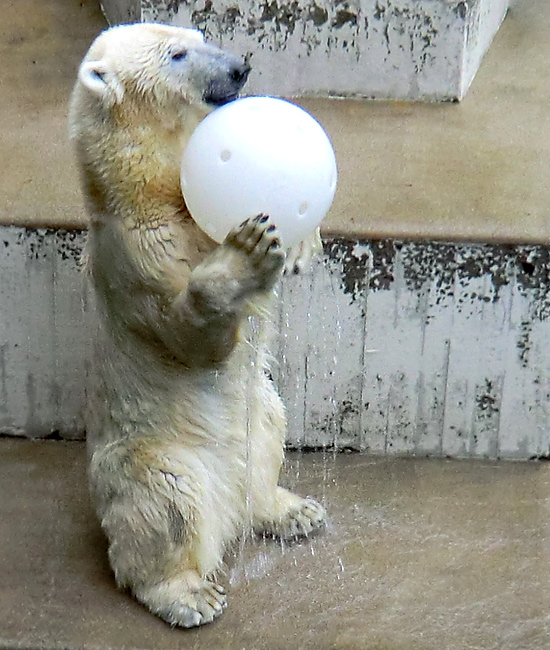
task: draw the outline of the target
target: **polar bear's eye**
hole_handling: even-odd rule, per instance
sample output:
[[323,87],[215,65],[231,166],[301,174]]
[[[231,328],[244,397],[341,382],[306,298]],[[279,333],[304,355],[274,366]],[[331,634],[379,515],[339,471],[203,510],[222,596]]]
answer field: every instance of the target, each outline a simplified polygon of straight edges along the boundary
[[185,58],[187,54],[187,50],[183,49],[173,52],[171,57],[173,61],[177,61],[181,60]]

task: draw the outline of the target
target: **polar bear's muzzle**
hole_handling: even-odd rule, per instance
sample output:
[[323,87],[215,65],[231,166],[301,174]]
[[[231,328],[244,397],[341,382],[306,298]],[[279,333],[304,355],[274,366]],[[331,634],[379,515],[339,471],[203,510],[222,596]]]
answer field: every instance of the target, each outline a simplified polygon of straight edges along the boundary
[[215,106],[220,106],[235,99],[246,82],[251,69],[247,62],[227,53],[223,53],[216,57],[215,65],[211,68],[212,75],[207,84],[203,97],[205,103]]

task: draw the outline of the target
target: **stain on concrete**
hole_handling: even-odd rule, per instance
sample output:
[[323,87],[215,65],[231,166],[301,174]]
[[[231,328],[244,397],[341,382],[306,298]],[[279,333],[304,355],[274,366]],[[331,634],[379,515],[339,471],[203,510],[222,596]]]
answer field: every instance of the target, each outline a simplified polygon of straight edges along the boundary
[[357,13],[344,9],[337,11],[335,16],[332,22],[332,26],[337,29],[338,29],[347,24],[353,26],[358,24],[358,18]]
[[282,25],[292,34],[293,33],[297,23],[300,19],[302,11],[297,0],[288,4],[280,4],[275,0],[270,2],[265,2],[262,6],[262,12],[260,18],[261,23],[272,22],[279,30]]
[[515,265],[517,286],[520,293],[524,296],[532,296],[532,316],[538,320],[550,320],[550,247],[542,246],[521,246],[516,249]]
[[485,378],[483,385],[479,386],[476,392],[476,401],[478,409],[478,417],[488,418],[498,413],[499,411],[499,397],[497,394],[494,381]]
[[[314,412],[297,420],[311,423],[317,439],[366,449],[375,436],[382,454],[387,436],[387,450],[411,453],[419,444],[423,453],[486,454],[496,458],[502,452],[497,446],[501,417],[530,426],[529,455],[548,452],[542,431],[548,431],[550,382],[547,356],[550,290],[549,247],[377,240],[363,241],[336,238],[325,241],[326,256],[313,268],[313,300],[323,299],[332,324],[337,318],[345,333],[323,343],[327,358],[305,367]],[[67,394],[64,381],[75,384],[76,370],[84,383],[89,366],[58,344],[66,337],[80,342],[91,308],[75,279],[85,236],[83,231],[5,229],[0,238],[6,278],[3,300],[14,307],[3,314],[8,345],[0,350],[0,370],[4,377],[20,376],[22,401],[29,416],[27,424],[45,435],[55,430],[68,437],[70,414],[56,414],[63,393],[63,408],[67,411]],[[37,305],[40,289],[21,284],[21,296],[14,287],[15,268],[47,285],[50,276],[54,281]],[[31,340],[36,354],[22,358],[16,348],[26,343],[19,324],[33,322]],[[13,397],[8,396],[2,431],[12,422],[26,426],[17,414]],[[424,423],[438,421],[447,436],[440,446],[437,442],[442,433]],[[78,422],[80,387],[75,385],[74,422]],[[296,330],[298,349],[302,344],[298,335],[309,336],[305,320]],[[55,374],[39,357],[56,359]],[[60,332],[37,342],[36,333],[56,331]],[[335,294],[319,295],[319,286],[332,287]],[[504,455],[520,454],[508,441]],[[344,360],[337,373],[333,354]],[[503,395],[514,404],[501,410]],[[0,383],[0,391],[10,391],[10,383]],[[351,422],[359,433],[354,439]],[[424,448],[419,440],[430,437]]]
[[386,6],[382,5],[377,1],[375,5],[374,12],[373,16],[375,20],[383,20],[385,19],[386,11]]
[[459,2],[455,7],[454,9],[456,13],[456,15],[460,18],[464,20],[466,18],[468,11],[468,3],[466,2]]
[[454,278],[457,270],[456,251],[456,246],[452,244],[444,244],[435,245],[412,242],[397,242],[396,246],[403,264],[405,281],[408,288],[414,291],[419,291],[429,283],[434,283],[440,294],[438,301],[445,295],[452,295],[454,284]]
[[[176,20],[177,24],[188,25],[189,21],[217,43],[253,49],[262,59],[262,79],[253,90],[263,92],[266,80],[274,73],[268,53],[284,52],[304,71],[299,83],[291,73],[285,83],[278,81],[278,93],[287,96],[309,95],[396,98],[395,93],[402,99],[429,98],[424,94],[434,92],[438,100],[455,99],[462,91],[458,81],[462,74],[459,64],[465,57],[464,39],[446,38],[447,34],[466,29],[453,8],[444,2],[380,0],[373,4],[340,0],[257,0],[248,3],[211,0],[173,2],[143,0],[143,19],[148,20]],[[308,67],[309,62],[316,54],[326,58],[328,76],[320,74],[317,65]],[[381,73],[390,79],[385,90],[380,90],[377,78]],[[425,90],[425,78],[434,79],[434,90]],[[358,90],[356,72],[362,80],[363,88]],[[343,63],[346,67],[346,74],[337,73]],[[441,61],[447,70],[441,73]],[[297,83],[306,85],[294,89]],[[444,86],[440,92],[436,86]]]
[[187,0],[139,0],[138,5],[139,5],[140,15],[146,15],[148,21],[165,22],[170,21],[177,12],[179,8],[180,4],[189,6],[191,3]]
[[27,261],[37,260],[41,258],[45,259],[48,255],[49,251],[48,243],[49,245],[50,238],[54,231],[43,229],[36,230],[32,229],[23,229],[19,238],[17,244],[26,247]]
[[56,239],[56,251],[61,260],[65,261],[72,260],[76,266],[80,266],[82,259],[82,250],[84,239],[82,231],[76,230],[67,230],[61,229],[55,231]]
[[531,339],[532,325],[530,321],[523,320],[520,325],[519,329],[519,333],[516,344],[520,361],[523,368],[527,368],[529,364],[531,348]]
[[381,240],[372,242],[372,269],[369,284],[370,290],[388,290],[392,285],[395,279],[394,266],[398,243],[391,240]]
[[369,273],[371,265],[371,253],[368,249],[362,248],[357,246],[357,242],[346,240],[334,240],[327,243],[325,247],[325,251],[330,259],[334,261],[340,267],[341,275],[342,287],[345,293],[350,295],[354,301],[364,294],[365,289],[369,280]]
[[213,8],[211,0],[206,0],[205,4],[203,9],[196,9],[192,12],[191,16],[193,25],[199,29],[206,31],[206,26],[208,21],[210,17],[213,13]]
[[372,240],[357,253],[357,242],[335,238],[326,244],[326,252],[341,268],[343,286],[346,292],[356,296],[363,291],[368,281],[371,290],[389,289],[394,281],[396,259],[402,265],[404,281],[410,290],[419,291],[428,284],[434,283],[440,295],[439,299],[453,296],[456,282],[464,288],[473,279],[487,278],[490,291],[486,295],[473,291],[470,298],[487,302],[499,301],[502,289],[515,282],[523,295],[530,294],[536,295],[537,306],[535,312],[538,318],[550,318],[550,253],[546,247],[538,246],[517,247],[510,245],[469,244],[401,241],[397,240]]
[[470,245],[466,246],[462,245],[460,252],[460,260],[459,271],[462,277],[467,279],[488,276],[495,292],[495,299],[497,298],[501,288],[510,284],[513,279],[511,253],[511,247],[506,245],[496,246],[479,245],[475,246]]
[[316,27],[320,27],[328,22],[328,13],[327,9],[318,5],[314,3],[309,7],[308,14],[308,18]]

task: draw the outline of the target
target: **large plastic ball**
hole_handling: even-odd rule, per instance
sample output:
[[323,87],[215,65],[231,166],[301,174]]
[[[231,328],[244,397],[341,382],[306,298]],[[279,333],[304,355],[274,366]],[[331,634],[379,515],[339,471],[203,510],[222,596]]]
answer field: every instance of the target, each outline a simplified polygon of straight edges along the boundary
[[329,209],[335,193],[337,178],[336,158],[329,139],[320,124],[304,110],[287,101],[268,97],[249,97],[234,101],[215,110],[201,122],[193,133],[184,152],[181,171],[182,191],[188,208],[195,221],[213,240],[221,242],[230,230],[246,219],[262,213],[270,216],[280,232],[283,246],[290,247],[298,243],[317,227]]

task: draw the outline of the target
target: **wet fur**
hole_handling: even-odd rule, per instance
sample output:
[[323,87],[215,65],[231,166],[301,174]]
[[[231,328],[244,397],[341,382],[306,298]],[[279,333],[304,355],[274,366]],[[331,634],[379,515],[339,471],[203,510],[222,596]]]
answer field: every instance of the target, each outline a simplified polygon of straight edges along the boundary
[[[143,24],[109,29],[94,42],[80,69],[71,104],[70,123],[90,218],[87,264],[97,300],[99,326],[88,417],[89,477],[92,497],[109,542],[109,559],[119,585],[130,589],[150,610],[171,624],[189,627],[212,621],[226,607],[225,593],[214,580],[226,549],[243,532],[255,530],[285,537],[308,533],[323,524],[323,508],[311,499],[302,499],[277,486],[285,436],[284,409],[269,376],[269,345],[273,332],[269,309],[284,260],[275,226],[265,217],[250,218],[218,246],[197,228],[187,212],[179,186],[179,166],[184,146],[195,125],[211,108],[203,101],[214,77],[217,83],[234,59],[204,44],[197,31]],[[297,270],[319,246],[318,234],[289,257]],[[175,67],[170,57],[176,47],[187,51],[188,67]]]

